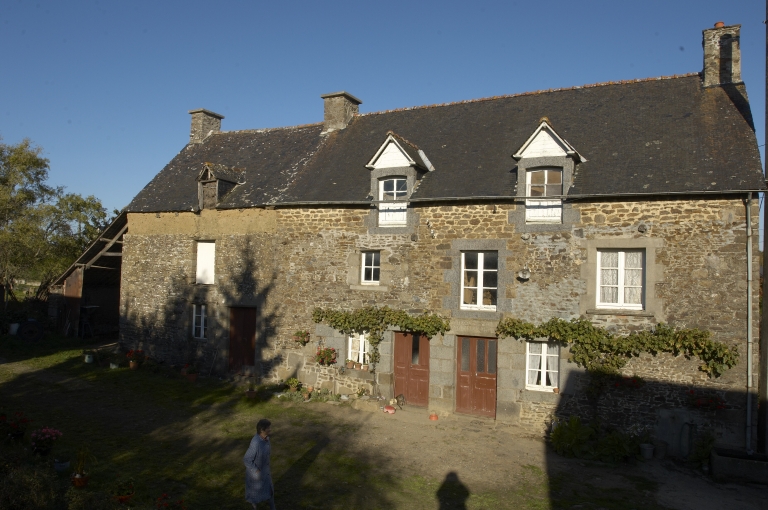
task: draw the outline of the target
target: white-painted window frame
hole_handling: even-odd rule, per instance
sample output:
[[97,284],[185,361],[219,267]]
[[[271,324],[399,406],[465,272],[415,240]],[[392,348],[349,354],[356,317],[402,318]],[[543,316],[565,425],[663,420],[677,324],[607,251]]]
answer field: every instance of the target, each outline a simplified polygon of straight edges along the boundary
[[196,339],[207,339],[208,322],[207,311],[207,305],[203,304],[193,304],[192,337]]
[[[358,363],[369,363],[370,355],[370,344],[367,338],[367,333],[361,334],[353,334],[348,336],[347,355],[347,359],[350,359]],[[358,349],[353,349],[355,342],[358,342]]]
[[[461,286],[459,300],[461,310],[468,310],[496,311],[498,302],[498,251],[482,251],[468,250],[461,252],[461,272],[460,276]],[[466,270],[465,257],[466,253],[478,253],[478,266],[477,270],[471,268],[470,271],[476,271],[478,275],[477,278],[476,286],[468,287],[465,286],[465,274]],[[486,305],[482,304],[483,289],[496,290],[496,305]],[[497,287],[486,287],[484,284],[484,275],[485,271],[495,271],[497,274]],[[497,269],[485,270],[485,253],[495,253],[497,257]],[[468,304],[464,303],[465,289],[477,289],[476,294],[477,302],[473,304]]]
[[[526,198],[526,223],[562,223],[562,199],[558,198],[556,199]],[[558,172],[560,176],[560,189],[557,195],[562,195],[563,177],[563,169],[560,167],[538,167],[526,170],[526,197],[531,197],[532,177],[533,173],[543,171],[545,176],[545,196],[549,196],[546,191],[549,172]]]
[[197,241],[196,275],[196,284],[211,285],[215,283],[215,241]]
[[[644,249],[597,249],[597,258],[596,307],[602,309],[612,309],[643,310],[645,305],[646,291],[646,254]],[[630,252],[641,253],[642,261],[640,270],[642,271],[641,282],[640,286],[633,286],[641,288],[641,301],[639,304],[635,303],[625,303],[624,298],[626,285],[625,284],[626,269],[625,264],[626,254]],[[606,285],[602,284],[603,254],[608,252],[613,253],[618,253],[618,274],[617,292],[618,302],[614,303],[601,302],[602,292],[602,287],[615,285]],[[615,269],[612,266],[608,269]]]
[[[407,211],[408,185],[406,176],[389,176],[380,179],[378,184],[379,190],[378,196],[379,204],[378,222],[379,226],[403,226],[407,224]],[[393,191],[394,199],[385,200],[385,194],[384,187],[386,182],[393,182]],[[405,185],[405,190],[398,190],[398,182],[402,181]]]
[[[363,251],[361,258],[361,270],[360,281],[362,285],[379,285],[380,283],[381,266],[380,261],[380,251]],[[366,270],[370,270],[370,278],[367,279]]]
[[[527,390],[551,392],[553,388],[559,387],[559,358],[560,346],[555,342],[548,342],[526,341],[526,360],[525,387]],[[540,380],[543,384],[533,384],[529,383],[529,374],[534,371],[538,372]],[[539,367],[532,367],[531,356],[541,356]],[[530,348],[532,344],[536,344],[541,345],[541,353],[531,353]],[[554,344],[557,348],[557,354],[547,354],[548,347]],[[555,358],[555,370],[549,369],[548,358]],[[551,385],[546,384],[546,377],[548,371],[550,376],[554,381]]]

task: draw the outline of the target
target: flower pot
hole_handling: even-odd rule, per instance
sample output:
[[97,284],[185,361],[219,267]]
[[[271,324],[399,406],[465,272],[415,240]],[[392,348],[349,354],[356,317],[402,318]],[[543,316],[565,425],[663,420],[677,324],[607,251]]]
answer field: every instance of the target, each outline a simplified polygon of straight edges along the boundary
[[361,366],[361,370],[366,371],[368,371],[369,367],[369,365],[367,364],[362,364]]
[[94,362],[94,358],[92,354],[86,354],[85,353],[84,358],[85,363],[92,363]]
[[193,383],[196,382],[198,375],[199,374],[196,373],[192,374],[187,374],[186,377],[189,381]]
[[429,420],[433,421],[437,421],[438,420],[438,416],[436,412],[431,412],[429,416]]
[[355,362],[351,361],[350,361],[346,363],[346,368],[347,368],[351,369],[355,367]]
[[70,468],[70,461],[60,461],[56,459],[54,459],[54,468],[56,472],[63,472]]
[[117,369],[119,368],[119,364],[110,362],[109,367],[110,365],[110,369]]
[[651,444],[643,443],[645,444],[640,444],[640,448],[642,457],[643,459],[648,460],[653,458],[654,446]]
[[355,363],[354,366],[355,369],[360,370],[362,365],[361,363]]
[[294,393],[297,392],[298,388],[296,387],[289,387],[289,391]]
[[83,488],[87,486],[90,477],[86,474],[81,475],[73,474],[71,476],[71,482],[74,487],[79,488]]
[[559,394],[559,389],[560,388],[556,387],[554,388],[553,389],[553,393],[558,394]]
[[131,370],[135,370],[139,368],[139,365],[138,361],[130,361],[129,364],[129,366]]

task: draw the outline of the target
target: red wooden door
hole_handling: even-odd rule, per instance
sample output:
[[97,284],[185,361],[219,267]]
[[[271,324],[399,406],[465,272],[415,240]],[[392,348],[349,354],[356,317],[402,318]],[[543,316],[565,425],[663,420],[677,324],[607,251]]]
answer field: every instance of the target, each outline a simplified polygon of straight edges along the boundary
[[244,365],[251,366],[255,364],[256,320],[256,308],[230,308],[230,322],[229,367],[230,371],[240,371]]
[[481,338],[458,337],[457,362],[457,394],[456,411],[460,412],[495,417],[496,411],[496,405],[497,339]]
[[429,389],[429,340],[426,336],[409,333],[399,333],[395,333],[394,365],[395,381],[395,395],[403,394],[408,404],[423,406],[428,405]]

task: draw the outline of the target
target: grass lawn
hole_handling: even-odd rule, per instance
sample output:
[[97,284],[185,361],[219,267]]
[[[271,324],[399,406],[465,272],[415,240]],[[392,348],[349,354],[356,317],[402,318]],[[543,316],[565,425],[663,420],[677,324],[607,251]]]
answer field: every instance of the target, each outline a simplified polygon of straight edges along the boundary
[[[129,476],[136,481],[136,493],[130,505],[135,508],[154,508],[156,498],[167,492],[173,499],[183,498],[189,509],[246,509],[242,457],[254,432],[256,420],[266,416],[274,422],[272,468],[279,508],[373,508],[435,509],[439,498],[447,504],[465,500],[468,508],[528,508],[543,509],[562,506],[551,502],[549,476],[536,466],[524,467],[513,483],[468,493],[461,484],[416,474],[385,460],[385,451],[351,445],[361,426],[331,416],[325,412],[331,406],[284,402],[274,397],[269,388],[261,387],[259,400],[244,399],[242,389],[213,378],[202,378],[193,384],[169,368],[145,366],[138,370],[115,369],[83,362],[82,347],[75,339],[49,337],[33,347],[21,345],[15,337],[0,337],[0,357],[7,361],[0,366],[0,406],[7,412],[22,411],[33,420],[31,430],[44,426],[55,427],[65,433],[55,450],[75,451],[86,444],[98,461],[90,468],[89,490],[108,492],[118,476]],[[590,485],[580,485],[586,493],[574,494],[565,482],[556,479],[552,484],[568,506],[591,498]],[[610,495],[605,495],[605,508],[621,508],[612,504]],[[67,473],[60,475],[61,484],[68,484]]]

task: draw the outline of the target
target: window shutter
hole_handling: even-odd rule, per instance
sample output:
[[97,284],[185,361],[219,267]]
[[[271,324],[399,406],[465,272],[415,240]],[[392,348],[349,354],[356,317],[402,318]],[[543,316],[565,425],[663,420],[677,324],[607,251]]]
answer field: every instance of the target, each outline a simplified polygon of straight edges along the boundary
[[214,284],[215,253],[215,242],[197,242],[197,260],[196,283],[201,284]]

